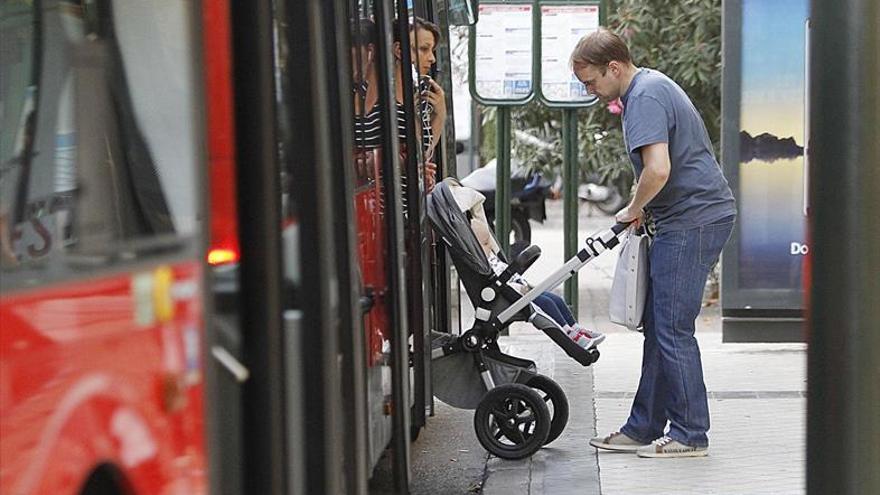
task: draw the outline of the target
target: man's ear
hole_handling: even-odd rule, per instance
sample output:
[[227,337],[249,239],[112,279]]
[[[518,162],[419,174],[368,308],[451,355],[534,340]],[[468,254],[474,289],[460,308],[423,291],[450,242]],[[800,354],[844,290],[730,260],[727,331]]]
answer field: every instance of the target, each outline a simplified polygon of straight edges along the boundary
[[610,69],[615,76],[619,76],[620,75],[622,66],[621,66],[620,62],[616,61],[611,61],[608,65],[609,71]]
[[392,49],[394,57],[399,60],[402,58],[401,48],[401,44],[399,41],[395,41],[394,43],[393,41],[393,49]]

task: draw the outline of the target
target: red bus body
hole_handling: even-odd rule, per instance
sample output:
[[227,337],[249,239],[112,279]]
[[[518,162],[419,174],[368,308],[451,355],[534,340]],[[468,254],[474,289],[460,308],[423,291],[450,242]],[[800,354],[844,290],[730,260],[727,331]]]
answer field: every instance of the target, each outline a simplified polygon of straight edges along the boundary
[[354,210],[356,221],[358,259],[364,291],[372,297],[372,306],[363,319],[368,353],[367,360],[368,366],[374,366],[382,360],[383,344],[390,336],[389,303],[387,299],[388,285],[387,281],[385,219],[382,195],[381,164],[381,155],[378,149],[361,151],[357,159],[357,183],[354,195]]
[[185,494],[205,493],[205,468],[201,344],[203,324],[201,302],[201,262],[188,262],[155,270],[58,285],[3,297],[0,309],[0,423],[1,492],[12,494],[56,494],[79,493],[87,478],[99,466],[111,464],[134,493]]

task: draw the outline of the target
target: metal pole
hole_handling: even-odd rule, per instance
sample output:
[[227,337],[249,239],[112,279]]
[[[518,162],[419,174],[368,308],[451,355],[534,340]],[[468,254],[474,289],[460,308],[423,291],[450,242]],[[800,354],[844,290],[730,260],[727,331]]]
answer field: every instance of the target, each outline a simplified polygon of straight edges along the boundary
[[496,140],[496,186],[495,209],[495,232],[502,249],[507,257],[510,253],[510,248],[509,236],[511,223],[510,204],[510,147],[511,141],[510,118],[510,107],[498,106],[496,112],[497,127]]
[[877,28],[880,6],[875,0],[842,0],[838,2],[813,1],[811,14],[810,113],[810,190],[812,222],[812,277],[809,322],[807,449],[807,488],[809,494],[857,494],[880,493],[880,386],[877,381],[880,374],[880,241],[880,145],[876,134],[880,124],[880,33]]
[[[563,148],[563,187],[564,209],[564,259],[568,260],[577,253],[578,217],[578,208],[577,187],[579,179],[577,153],[578,144],[577,133],[577,109],[571,108],[562,109],[563,115],[562,142]],[[574,318],[578,319],[578,276],[576,272],[570,279],[565,282],[564,291],[565,299],[571,308]]]
[[240,270],[243,350],[244,364],[250,371],[250,377],[243,385],[244,493],[282,494],[285,490],[284,369],[281,309],[280,218],[280,189],[276,145],[276,120],[273,84],[272,35],[272,4],[267,0],[254,2],[231,2],[231,9],[235,102],[237,163],[259,165],[238,167],[239,228],[242,240]]
[[[333,223],[335,228],[339,287],[339,348],[345,364],[340,370],[341,393],[346,402],[346,413],[340,414],[344,427],[343,469],[346,479],[344,490],[347,495],[366,495],[372,466],[368,466],[369,450],[366,348],[362,311],[359,302],[362,291],[357,258],[353,253],[357,252],[357,230],[353,221]],[[332,49],[324,50],[328,58],[330,80],[342,81],[341,85],[326,83],[331,103],[338,102],[339,112],[327,112],[332,130],[336,129],[333,152],[327,158],[336,163],[354,163],[352,152],[354,146],[352,134],[354,110],[348,84],[353,80],[349,58],[351,51],[351,30],[357,26],[350,24],[349,2],[341,0],[319,2],[323,10],[323,17],[326,23],[323,35]],[[353,201],[354,167],[327,167],[331,172],[336,199],[330,201],[338,219],[340,214],[350,220],[355,218]],[[297,486],[293,486],[288,493],[297,493]]]
[[482,131],[482,108],[475,100],[471,100],[471,135],[465,151],[467,155],[467,172],[459,170],[458,172],[462,177],[481,167],[480,156],[480,146]]
[[[400,494],[409,494],[410,474],[410,392],[408,337],[409,332],[406,308],[407,297],[404,264],[403,223],[400,190],[400,168],[398,160],[399,154],[394,86],[394,59],[391,51],[393,30],[397,29],[392,20],[395,14],[393,2],[389,0],[375,2],[375,20],[379,38],[380,101],[382,106],[383,148],[382,176],[384,181],[383,196],[385,203],[385,222],[388,252],[387,262],[388,290],[387,298],[391,315],[390,322],[392,330],[391,338],[392,396],[392,427],[391,456],[395,491]],[[417,181],[414,176],[410,181],[411,187],[417,187]],[[408,67],[402,73],[408,74]]]

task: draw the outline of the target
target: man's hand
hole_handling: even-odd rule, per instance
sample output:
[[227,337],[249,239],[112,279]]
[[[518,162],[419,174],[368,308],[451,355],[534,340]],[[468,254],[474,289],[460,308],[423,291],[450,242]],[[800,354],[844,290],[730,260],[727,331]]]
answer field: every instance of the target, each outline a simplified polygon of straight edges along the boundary
[[622,223],[628,223],[632,222],[631,226],[637,228],[640,226],[644,217],[644,211],[641,209],[634,209],[631,203],[617,213],[615,217],[616,221]]

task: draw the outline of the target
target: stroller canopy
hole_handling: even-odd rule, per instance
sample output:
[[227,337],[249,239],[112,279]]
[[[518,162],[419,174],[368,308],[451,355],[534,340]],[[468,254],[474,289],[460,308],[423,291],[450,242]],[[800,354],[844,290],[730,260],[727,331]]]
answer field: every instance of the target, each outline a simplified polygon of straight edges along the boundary
[[[460,262],[475,275],[482,277],[489,277],[494,274],[479,242],[471,229],[470,220],[462,209],[467,210],[472,205],[467,205],[463,208],[456,199],[453,188],[462,188],[456,179],[448,178],[435,186],[427,201],[427,214],[435,229],[449,243],[452,256],[458,266]],[[464,267],[459,266],[459,271]]]

